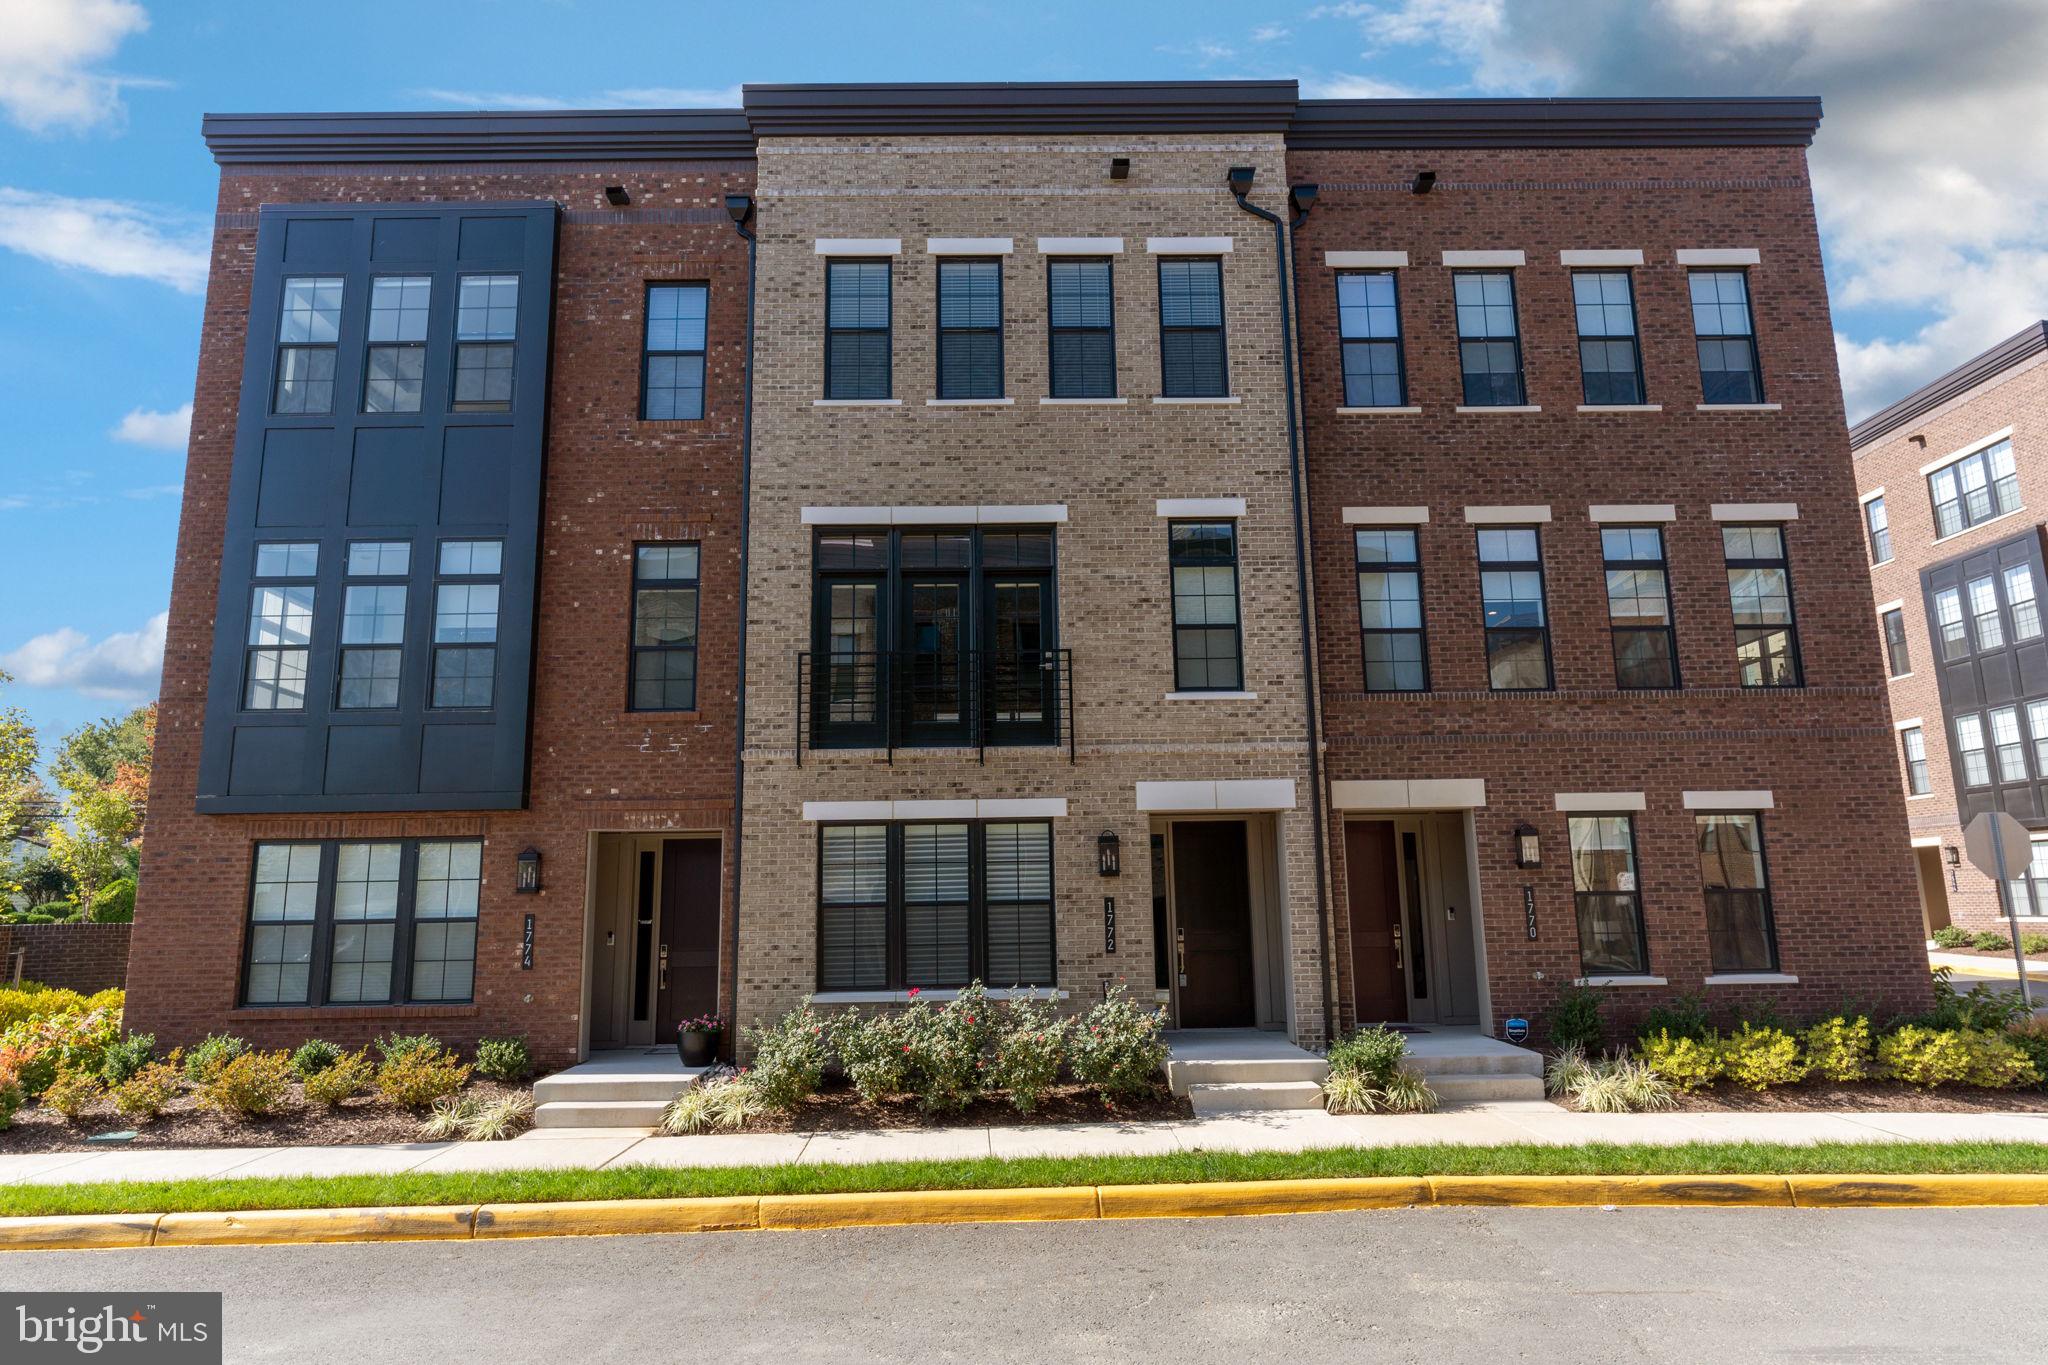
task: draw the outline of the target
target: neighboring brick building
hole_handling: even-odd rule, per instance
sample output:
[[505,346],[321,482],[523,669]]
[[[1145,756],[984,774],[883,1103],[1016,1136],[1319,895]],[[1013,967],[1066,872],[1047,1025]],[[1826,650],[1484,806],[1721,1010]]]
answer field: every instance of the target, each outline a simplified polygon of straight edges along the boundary
[[[1860,544],[1835,516],[1853,497],[1804,152],[1819,112],[1811,101],[1298,101],[1292,82],[1008,86],[755,86],[740,111],[498,115],[233,116],[206,125],[223,177],[131,979],[135,1023],[179,1042],[224,1026],[268,1044],[423,1026],[455,1040],[518,1031],[549,1061],[661,1037],[681,1015],[719,1006],[751,1021],[799,1001],[890,1003],[978,978],[1087,1004],[1121,981],[1187,1026],[1258,1025],[1318,1043],[1336,1020],[1397,1019],[1498,1031],[1576,977],[1616,981],[1620,1014],[1682,990],[1799,1011],[1925,995],[1906,856],[1867,832],[1899,824],[1884,694],[1869,654]],[[736,218],[759,236],[748,440],[748,255]],[[1623,691],[1605,613],[1629,597]],[[1719,854],[1725,885],[1702,887],[1700,839]],[[1789,558],[1797,641],[1776,587]],[[1512,865],[1526,824],[1541,867]]]
[[1861,523],[1875,598],[1881,660],[1890,675],[1896,780],[1906,795],[1908,824],[1927,932],[1952,924],[1969,929],[2007,928],[1997,886],[1962,857],[1962,827],[1978,813],[2003,807],[2035,833],[2033,872],[2011,885],[2015,912],[2042,925],[2048,910],[2048,654],[2038,597],[2048,590],[2043,568],[2043,514],[2048,502],[2048,322],[2035,323],[1851,428]]

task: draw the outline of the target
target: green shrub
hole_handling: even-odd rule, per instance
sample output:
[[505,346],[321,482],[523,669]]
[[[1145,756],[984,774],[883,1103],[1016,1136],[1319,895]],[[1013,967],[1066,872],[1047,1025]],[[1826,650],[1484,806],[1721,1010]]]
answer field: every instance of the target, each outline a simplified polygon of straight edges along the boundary
[[2019,941],[2022,952],[2027,955],[2034,955],[2048,953],[2048,934],[2034,933],[2023,933],[2020,937]]
[[1959,1082],[1968,1074],[1970,1058],[1960,1032],[1952,1029],[1938,1029],[1908,1023],[1878,1042],[1876,1057],[1882,1073],[1905,1083],[1925,1088]]
[[26,1097],[23,1088],[17,1080],[0,1076],[0,1132],[11,1127],[15,1116],[26,1101]]
[[2005,935],[1991,930],[1986,930],[1973,933],[1969,945],[1976,950],[1990,952],[2009,951],[2013,945],[2011,939]]
[[394,1033],[374,1039],[373,1043],[383,1062],[387,1064],[416,1052],[438,1053],[444,1050],[442,1043],[433,1035],[424,1033],[409,1035]]
[[88,918],[94,922],[109,923],[128,923],[134,920],[136,881],[131,876],[113,880],[99,890],[92,901]]
[[478,1074],[490,1079],[506,1083],[516,1083],[529,1075],[533,1068],[530,1051],[523,1037],[480,1039],[476,1049],[475,1068]]
[[62,988],[52,989],[33,982],[23,982],[17,987],[0,988],[0,1033],[20,1023],[72,1013],[84,1012],[87,1008],[86,999],[77,992]]
[[900,1017],[909,1065],[909,1085],[926,1112],[958,1111],[970,1105],[981,1093],[985,1070],[984,1052],[996,1032],[993,1007],[980,983],[973,983],[959,992],[955,999],[935,1009],[917,998]]
[[1872,1069],[1873,1028],[1868,1017],[1859,1015],[1852,1020],[1839,1015],[1812,1024],[1801,1037],[1809,1073],[1833,1082],[1856,1082],[1868,1079]]
[[118,1112],[139,1124],[147,1124],[162,1114],[179,1092],[180,1076],[179,1069],[165,1062],[152,1061],[141,1067],[113,1089],[113,1102]]
[[2030,1052],[2006,1034],[1972,1030],[1963,1035],[1966,1060],[1965,1084],[1996,1089],[2031,1087],[2041,1083],[2043,1075],[2032,1060]]
[[1661,1034],[1677,1039],[1705,1042],[1715,1036],[1703,998],[1690,994],[1678,996],[1670,1002],[1653,1006],[1636,1032],[1638,1039],[1646,1039]]
[[1967,993],[1957,993],[1950,983],[1952,972],[1944,966],[1933,971],[1934,1008],[1924,1016],[1901,1022],[1916,1023],[1935,1030],[1975,1030],[2002,1031],[2031,1013],[2018,993],[1994,989],[1986,983],[1975,984]]
[[1562,1051],[1575,1047],[1589,1053],[1600,1046],[1604,1036],[1601,1014],[1602,998],[1598,991],[1590,988],[1567,987],[1545,1017],[1545,1034],[1553,1050]]
[[333,1107],[367,1089],[375,1078],[375,1067],[366,1049],[350,1054],[339,1055],[330,1065],[303,1078],[303,1090],[307,1100],[328,1107]]
[[665,1109],[660,1124],[661,1132],[683,1135],[717,1131],[739,1131],[748,1120],[763,1112],[764,1107],[754,1087],[741,1077],[723,1076],[717,1079],[700,1078],[680,1093]]
[[335,1065],[347,1054],[339,1045],[320,1039],[310,1039],[293,1052],[291,1060],[293,1071],[303,1081],[307,1081]]
[[1729,1080],[1755,1092],[1775,1086],[1795,1084],[1806,1077],[1806,1067],[1801,1058],[1797,1040],[1784,1029],[1773,1027],[1755,1027],[1745,1023],[1721,1041],[1723,1072]]
[[792,1110],[819,1090],[827,1054],[825,1024],[806,998],[799,1008],[764,1026],[758,1022],[745,1031],[746,1040],[753,1050],[753,1064],[744,1075],[762,1103],[777,1110]]
[[[2048,1079],[2048,1017],[2030,1015],[2025,1019],[2015,1022],[2007,1032],[2008,1039],[2026,1054],[2043,1077]],[[2048,1080],[2043,1081],[2044,1086],[2048,1086]]]
[[110,1087],[118,1087],[154,1060],[154,1034],[130,1034],[126,1039],[109,1044],[103,1052],[100,1073],[102,1080]]
[[1326,1054],[1332,1076],[1358,1077],[1369,1088],[1383,1088],[1399,1069],[1407,1049],[1404,1036],[1382,1025],[1342,1036],[1331,1043]]
[[1143,1011],[1130,999],[1124,986],[1115,986],[1072,1030],[1068,1065],[1078,1081],[1099,1091],[1105,1098],[1132,1097],[1149,1093],[1157,1082],[1168,1052],[1163,1039],[1164,1013],[1160,1010]]
[[1691,1093],[1714,1083],[1724,1075],[1724,1055],[1719,1039],[1710,1034],[1703,1039],[1688,1035],[1675,1035],[1663,1030],[1640,1039],[1634,1056],[1679,1092]]
[[863,1017],[858,1010],[851,1008],[832,1022],[829,1030],[832,1045],[847,1079],[861,1098],[871,1103],[905,1091],[908,1086],[908,1044],[897,1016],[883,1013]]
[[212,1080],[219,1071],[250,1050],[247,1041],[237,1036],[208,1034],[204,1040],[185,1053],[184,1068],[187,1079],[202,1085]]
[[27,923],[69,923],[79,918],[79,907],[75,902],[67,900],[45,902],[32,905],[20,915],[20,921]]
[[437,1045],[431,1048],[413,1047],[402,1049],[386,1060],[377,1072],[376,1086],[383,1098],[397,1106],[412,1109],[424,1108],[436,1100],[458,1092],[469,1080],[472,1068],[461,1063],[455,1054]]
[[43,1105],[61,1115],[68,1123],[76,1120],[85,1110],[105,1096],[105,1088],[96,1073],[63,1066],[41,1096]]
[[1065,1051],[1069,1022],[1060,1017],[1056,1002],[1020,999],[1010,1002],[997,1039],[988,1077],[992,1085],[1007,1092],[1013,1107],[1024,1113],[1033,1113],[1056,1082]]
[[288,1096],[292,1078],[289,1054],[281,1051],[271,1052],[245,1051],[220,1066],[200,1088],[200,1105],[246,1117],[266,1117],[282,1109]]
[[1950,924],[1934,931],[1932,939],[1938,948],[1954,950],[1969,946],[1972,936],[1971,932]]

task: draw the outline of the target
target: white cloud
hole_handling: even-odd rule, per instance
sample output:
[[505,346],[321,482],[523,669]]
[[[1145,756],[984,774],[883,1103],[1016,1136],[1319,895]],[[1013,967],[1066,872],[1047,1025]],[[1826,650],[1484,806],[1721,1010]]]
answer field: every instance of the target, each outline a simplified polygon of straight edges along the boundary
[[1299,78],[1301,93],[1304,98],[1325,99],[1378,99],[1412,97],[1416,92],[1408,87],[1371,77],[1344,73],[1332,73],[1318,76],[1303,75]]
[[578,96],[560,96],[512,92],[430,88],[416,91],[417,96],[434,102],[469,109],[524,111],[601,108],[738,108],[741,101],[741,87],[737,84],[719,88],[635,87],[611,89]]
[[26,686],[68,689],[93,698],[137,702],[154,695],[161,676],[168,611],[153,615],[139,631],[113,633],[96,642],[80,631],[67,627],[33,637],[17,649],[0,657],[0,665]]
[[168,411],[134,409],[127,413],[110,433],[115,440],[164,450],[183,450],[188,443],[194,404],[189,402],[176,409]]
[[148,14],[133,0],[5,0],[0,3],[0,22],[5,28],[5,39],[0,41],[0,107],[15,124],[37,133],[66,128],[81,130],[119,119],[124,112],[119,95],[123,86],[145,83],[107,73],[99,65],[112,56],[124,39],[149,27]]
[[179,484],[163,484],[126,489],[123,493],[124,498],[139,501],[151,501],[161,498],[182,496],[183,486]]
[[163,213],[140,205],[112,200],[76,199],[0,186],[0,245],[55,265],[111,276],[149,279],[187,293],[203,292],[209,264],[208,241],[203,233],[166,231]]
[[1253,43],[1267,43],[1282,40],[1291,36],[1292,30],[1280,24],[1266,24],[1255,28],[1249,37]]

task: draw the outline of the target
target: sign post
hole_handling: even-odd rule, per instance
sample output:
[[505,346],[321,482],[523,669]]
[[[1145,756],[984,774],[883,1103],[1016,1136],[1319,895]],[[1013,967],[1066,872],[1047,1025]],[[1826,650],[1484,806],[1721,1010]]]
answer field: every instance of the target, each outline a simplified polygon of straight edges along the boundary
[[2027,873],[2032,857],[2030,835],[2017,819],[2002,811],[1991,811],[1975,816],[1965,830],[1965,849],[1972,864],[1994,880],[2008,924],[2023,1003],[2031,1010],[2033,1002],[2025,954],[2023,950],[2009,883]]

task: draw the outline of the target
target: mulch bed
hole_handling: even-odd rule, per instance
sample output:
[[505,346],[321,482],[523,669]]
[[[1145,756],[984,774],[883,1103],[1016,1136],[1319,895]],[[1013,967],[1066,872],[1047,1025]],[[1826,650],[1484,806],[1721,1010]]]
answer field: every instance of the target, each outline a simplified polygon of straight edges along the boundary
[[[190,1089],[176,1098],[159,1118],[140,1127],[103,1100],[71,1123],[39,1104],[18,1111],[12,1127],[0,1132],[0,1153],[188,1148],[356,1145],[418,1141],[423,1113],[398,1108],[372,1096],[359,1096],[331,1109],[304,1103],[298,1086],[293,1085],[289,1109],[269,1119],[251,1119],[199,1107]],[[528,1087],[475,1079],[461,1093],[489,1101],[524,1092]],[[137,1136],[125,1142],[86,1142],[88,1135],[133,1129]]]
[[914,1098],[898,1097],[871,1103],[862,1099],[849,1085],[830,1085],[788,1114],[768,1114],[746,1124],[747,1132],[831,1132],[1090,1123],[1160,1122],[1192,1118],[1190,1102],[1171,1093],[1162,1081],[1147,1095],[1117,1101],[1112,1106],[1090,1088],[1074,1085],[1055,1087],[1032,1113],[1021,1113],[1004,1098],[983,1097],[962,1110],[936,1114],[923,1112]]
[[1676,1112],[1793,1112],[1797,1111],[1986,1113],[1993,1112],[2048,1112],[2048,1092],[2037,1090],[1997,1090],[1949,1085],[1927,1090],[1896,1082],[1849,1084],[1813,1082],[1758,1091],[1722,1084],[1691,1094],[1678,1094]]

